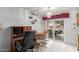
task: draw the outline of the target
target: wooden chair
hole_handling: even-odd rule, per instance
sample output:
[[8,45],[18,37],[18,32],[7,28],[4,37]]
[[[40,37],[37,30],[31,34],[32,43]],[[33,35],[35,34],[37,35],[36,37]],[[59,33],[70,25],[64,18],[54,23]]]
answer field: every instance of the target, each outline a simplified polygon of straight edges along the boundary
[[46,48],[46,44],[45,37],[45,33],[39,33],[37,34],[36,35],[36,40],[34,44],[34,47],[38,49],[41,49]]

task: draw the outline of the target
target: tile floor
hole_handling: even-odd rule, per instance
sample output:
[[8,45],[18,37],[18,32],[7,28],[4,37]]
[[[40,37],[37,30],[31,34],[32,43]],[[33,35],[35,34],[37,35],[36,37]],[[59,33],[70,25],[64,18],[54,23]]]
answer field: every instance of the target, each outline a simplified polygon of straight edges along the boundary
[[77,52],[77,48],[74,46],[67,44],[66,44],[63,42],[55,40],[53,40],[49,38],[48,37],[47,42],[46,48],[35,49],[37,53],[38,52]]

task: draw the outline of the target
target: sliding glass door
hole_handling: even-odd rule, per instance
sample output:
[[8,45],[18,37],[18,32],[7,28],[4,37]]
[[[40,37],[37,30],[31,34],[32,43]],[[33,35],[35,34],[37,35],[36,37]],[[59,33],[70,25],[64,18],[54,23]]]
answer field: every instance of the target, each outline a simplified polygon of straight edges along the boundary
[[59,40],[64,41],[64,20],[47,20],[47,25],[48,37],[54,39],[55,40]]

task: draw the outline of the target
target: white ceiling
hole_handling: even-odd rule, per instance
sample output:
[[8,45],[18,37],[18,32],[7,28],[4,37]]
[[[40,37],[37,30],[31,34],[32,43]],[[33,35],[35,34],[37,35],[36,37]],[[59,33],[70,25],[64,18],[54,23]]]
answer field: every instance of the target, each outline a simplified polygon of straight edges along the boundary
[[53,9],[53,7],[50,11],[49,7],[26,7],[26,9],[27,9],[31,12],[37,14],[41,16],[46,16],[47,12],[51,11],[50,12],[54,15],[55,14],[66,12],[72,11],[71,10],[75,7],[57,7]]

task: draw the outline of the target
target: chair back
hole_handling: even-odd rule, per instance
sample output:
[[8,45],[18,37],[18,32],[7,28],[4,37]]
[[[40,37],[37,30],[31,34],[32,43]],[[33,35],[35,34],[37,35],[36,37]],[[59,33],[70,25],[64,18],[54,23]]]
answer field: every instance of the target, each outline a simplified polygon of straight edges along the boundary
[[34,40],[36,36],[36,34],[35,36],[36,31],[27,31],[23,33],[25,34],[24,35],[22,47],[23,47],[22,50],[26,50],[32,47],[33,45],[34,47]]

